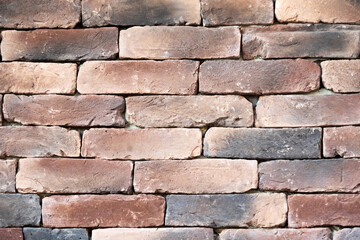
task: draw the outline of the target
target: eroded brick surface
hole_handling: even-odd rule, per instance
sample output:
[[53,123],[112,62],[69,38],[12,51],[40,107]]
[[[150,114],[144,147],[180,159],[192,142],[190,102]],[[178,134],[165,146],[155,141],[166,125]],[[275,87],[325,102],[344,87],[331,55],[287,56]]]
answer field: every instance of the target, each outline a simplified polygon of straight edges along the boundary
[[23,240],[23,236],[22,229],[20,228],[0,228],[0,239],[9,240]]
[[348,127],[326,128],[324,129],[323,144],[323,153],[325,157],[334,157],[338,156],[346,158],[360,157],[360,144],[358,140],[360,133],[360,128],[353,126],[346,126]]
[[15,192],[15,177],[17,164],[16,160],[0,160],[0,192]]
[[23,229],[25,240],[69,240],[73,239],[80,240],[88,240],[88,235],[86,229],[81,229],[77,228],[71,229],[61,229],[39,228],[29,228],[27,227]]
[[360,228],[345,228],[334,232],[334,236],[333,239],[336,240],[351,240],[360,239]]

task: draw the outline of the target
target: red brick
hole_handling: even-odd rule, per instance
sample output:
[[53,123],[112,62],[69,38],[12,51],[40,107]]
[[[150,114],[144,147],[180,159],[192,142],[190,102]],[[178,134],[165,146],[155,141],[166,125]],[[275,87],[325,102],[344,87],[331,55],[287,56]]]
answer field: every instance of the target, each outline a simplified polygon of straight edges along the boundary
[[251,103],[241,96],[138,96],[126,98],[127,114],[130,122],[136,126],[145,127],[193,127],[216,126],[241,127],[242,126],[248,127],[253,125],[253,108]]
[[0,95],[0,127],[2,124],[3,119],[2,121],[3,116],[2,111],[3,113],[2,107],[3,105],[2,100],[3,102],[3,97],[4,96]]
[[197,159],[199,160],[165,161],[135,162],[134,183],[135,192],[150,193],[200,193],[226,193],[245,192],[251,189],[256,189],[258,181],[257,170],[257,162],[249,160],[205,159]]
[[163,0],[141,1],[135,1],[127,0],[123,1],[113,0],[82,0],[82,13],[83,25],[87,27],[92,26],[119,25],[123,26],[146,25],[191,25],[200,24],[201,20],[200,13],[200,5],[199,0],[184,0],[180,1],[176,0]]
[[42,126],[35,127],[8,126],[4,127],[0,127],[0,156],[2,157],[6,156],[23,157],[38,157],[61,156],[76,157],[80,155],[80,135],[78,131],[57,127],[40,127]]
[[326,128],[324,129],[323,144],[323,151],[324,157],[334,157],[338,156],[346,158],[360,157],[360,143],[358,140],[360,136],[360,127],[348,126],[349,127]]
[[202,132],[198,129],[91,129],[84,132],[82,146],[82,157],[96,157],[108,159],[130,159],[134,160],[147,159],[185,159],[200,156],[202,148]]
[[199,80],[199,91],[203,93],[222,94],[226,93],[247,94],[263,94],[286,93],[309,92],[319,89],[320,85],[320,79],[321,71],[318,65],[308,60],[299,59],[297,60],[279,60],[257,61],[239,61],[231,60],[209,61],[204,62],[200,67]]
[[359,82],[360,76],[360,60],[338,60],[334,61],[325,61],[321,63],[322,71],[322,81],[325,87],[335,92],[360,92],[360,86]]
[[162,196],[146,195],[118,195],[79,195],[57,196],[45,197],[42,202],[42,214],[44,227],[138,227],[159,226],[164,223],[165,200]]
[[59,158],[53,159],[44,159],[21,159],[19,163],[19,169],[16,178],[16,185],[18,192],[29,193],[103,193],[108,192],[112,193],[129,191],[132,185],[132,163],[128,161],[110,161],[95,159],[63,159]]
[[317,23],[321,22],[328,23],[360,23],[360,2],[355,0],[328,0],[324,1],[312,0],[301,1],[295,0],[277,0],[275,9],[276,17],[280,22],[308,22]]
[[188,61],[184,60],[176,61],[152,61],[88,61],[81,65],[78,78],[77,87],[78,91],[83,94],[100,94],[102,93],[127,94],[196,94],[197,88],[197,80],[199,63],[194,61]]
[[327,95],[291,95],[261,96],[258,102],[256,109],[256,118],[255,125],[259,127],[294,127],[317,126],[332,126],[347,125],[360,124],[360,106],[357,104],[360,100],[360,94],[350,95],[342,94],[329,94]]
[[203,23],[206,26],[230,25],[253,24],[269,24],[273,23],[273,0],[229,0],[225,1],[219,0],[201,0]]
[[161,26],[156,26],[152,27],[134,27],[120,31],[120,58],[147,59],[189,59],[193,58],[198,59],[227,58],[239,58],[240,54],[240,41],[241,35],[239,29],[235,27],[207,28],[197,27],[187,27],[179,26],[175,27]]
[[8,63],[2,62],[0,65],[0,93],[17,93],[30,94],[53,93],[71,94],[75,92],[77,68],[76,64],[67,63],[63,64],[59,63],[41,63],[19,62],[12,62]]
[[354,226],[360,224],[360,194],[351,194],[315,195],[311,195],[292,195],[288,196],[289,213],[288,218],[288,223],[289,227],[295,227],[297,228],[302,227],[325,226],[329,225],[346,226]]
[[7,240],[23,240],[23,236],[22,229],[20,228],[0,228],[0,239]]
[[3,31],[2,34],[3,39],[1,45],[2,61],[23,60],[36,61],[78,61],[94,59],[111,59],[118,55],[118,28],[96,28],[94,29],[70,29],[66,30],[62,29],[52,29],[48,30],[42,29],[30,31]]
[[17,164],[16,160],[0,160],[0,192],[15,192],[15,180],[16,168]]
[[26,125],[53,125],[76,126],[125,126],[125,121],[123,115],[125,108],[125,102],[123,97],[115,96],[71,96],[49,95],[26,96],[24,95],[5,95],[4,100],[4,118],[9,122],[17,122]]

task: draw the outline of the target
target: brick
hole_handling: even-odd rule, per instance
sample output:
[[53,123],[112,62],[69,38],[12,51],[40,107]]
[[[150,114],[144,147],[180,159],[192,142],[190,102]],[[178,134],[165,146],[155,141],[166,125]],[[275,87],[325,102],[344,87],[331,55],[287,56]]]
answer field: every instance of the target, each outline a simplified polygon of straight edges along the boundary
[[314,229],[233,229],[223,230],[220,234],[219,240],[260,240],[258,239],[265,240],[290,240],[288,239],[295,240],[331,240],[331,231],[326,228],[318,228]]
[[44,158],[40,159],[21,159],[19,163],[19,169],[16,178],[16,185],[18,192],[29,193],[108,193],[125,192],[129,191],[132,186],[132,163],[129,161],[110,161],[95,159],[90,159],[86,160],[80,159],[49,159]]
[[80,240],[88,240],[88,235],[86,229],[60,229],[38,228],[29,228],[27,227],[23,229],[25,240],[40,240],[38,239],[45,240],[69,240],[73,239]]
[[23,236],[22,229],[20,228],[0,228],[0,239],[9,240],[23,240]]
[[11,227],[32,226],[39,226],[40,222],[41,214],[41,207],[39,203],[39,198],[37,195],[29,194],[26,195],[22,194],[0,194],[0,227]]
[[82,94],[108,94],[110,93],[119,94],[196,94],[197,90],[197,80],[199,63],[195,61],[180,60],[180,61],[128,61],[88,61],[81,65],[78,78],[77,87],[78,91]]
[[360,142],[358,141],[360,134],[360,127],[349,126],[345,127],[329,128],[324,128],[323,145],[323,153],[324,157],[335,157],[339,156],[345,158],[360,157]]
[[126,98],[127,113],[129,121],[136,126],[145,127],[199,127],[212,126],[247,127],[253,125],[253,108],[251,103],[242,96],[137,96]]
[[287,207],[286,198],[285,194],[261,193],[255,194],[240,194],[218,195],[169,195],[166,197],[167,205],[165,225],[170,226],[207,226],[216,228],[227,227],[271,227],[283,225],[286,221]]
[[196,193],[226,193],[245,192],[251,189],[256,189],[258,184],[257,167],[257,161],[245,160],[208,159],[207,159],[196,159],[198,160],[161,161],[135,162],[134,185],[135,192],[148,193],[187,193],[191,194]]
[[2,124],[3,119],[2,121],[3,115],[2,117],[3,113],[2,115],[2,110],[3,102],[2,104],[3,100],[3,96],[1,94],[0,96],[0,127]]
[[200,156],[202,149],[202,132],[198,129],[91,129],[84,132],[82,146],[82,157],[96,157],[108,159],[126,159],[137,160],[146,159],[150,160],[155,159],[185,159]]
[[62,29],[41,29],[30,31],[3,31],[2,34],[3,39],[1,45],[2,60],[5,61],[19,60],[40,61],[80,61],[94,59],[111,59],[118,55],[118,28],[97,28],[95,29],[70,29],[66,30]]
[[3,157],[7,156],[22,157],[38,157],[61,156],[76,157],[80,155],[80,136],[79,132],[59,127],[43,127],[39,126],[37,127],[8,126],[4,127],[0,127],[0,156]]
[[339,92],[343,93],[350,92],[360,92],[360,60],[338,60],[334,61],[327,61],[321,62],[322,72],[322,81],[325,87],[335,92]]
[[360,160],[327,159],[325,160],[307,160],[279,161],[272,161],[261,163],[259,166],[259,175],[260,179],[259,188],[263,190],[286,191],[299,192],[358,192],[360,189],[360,178],[359,174],[360,168]]
[[238,128],[210,128],[206,133],[204,140],[204,155],[207,157],[245,158],[254,159],[273,159],[320,158],[321,133],[321,129],[317,128],[280,129]]
[[360,53],[360,30],[359,26],[342,26],[320,25],[305,25],[277,25],[260,28],[251,28],[243,29],[243,35],[242,42],[244,59],[252,59],[257,57],[266,58],[301,58],[305,57],[320,58],[357,58]]
[[338,231],[335,231],[333,235],[334,236],[333,239],[336,240],[353,240],[360,239],[360,228],[346,228]]
[[92,240],[119,240],[125,238],[128,240],[156,240],[160,239],[183,240],[213,240],[213,230],[208,228],[148,228],[144,229],[132,228],[114,228],[110,229],[96,229],[92,231]]
[[261,96],[258,102],[256,109],[256,118],[255,125],[259,127],[294,127],[317,126],[328,126],[351,125],[360,123],[360,107],[356,103],[360,101],[360,94],[326,94],[324,95],[291,95]]
[[66,1],[58,0],[5,0],[0,2],[0,28],[14,28],[18,29],[37,28],[73,28],[80,20],[81,8],[81,4],[80,0],[70,0]]
[[3,110],[5,119],[9,122],[17,122],[26,125],[52,125],[75,126],[116,126],[121,127],[125,126],[125,120],[123,116],[125,108],[125,102],[123,97],[115,96],[81,96],[39,95],[35,96],[17,95],[8,95],[10,94],[4,96],[4,106]]
[[75,93],[77,68],[76,64],[66,63],[41,63],[19,62],[9,62],[11,63],[0,62],[0,92],[3,93],[38,94],[42,94],[46,93],[49,94],[53,93],[60,94],[60,93],[67,94],[71,94]]
[[293,227],[297,228],[302,227],[325,226],[329,225],[346,226],[354,226],[360,224],[360,210],[358,207],[360,203],[360,196],[357,194],[350,194],[316,195],[312,194],[310,195],[292,195],[288,196],[289,211],[288,222],[289,227]]
[[234,60],[206,61],[200,66],[199,81],[199,90],[201,93],[220,94],[257,94],[259,95],[264,94],[310,92],[319,89],[320,85],[320,79],[321,71],[318,65],[308,60],[298,59],[296,60],[278,60],[256,61],[240,61]]
[[199,0],[185,0],[181,1],[173,0],[154,0],[150,1],[138,0],[127,0],[123,1],[111,0],[84,0],[82,3],[82,13],[83,25],[87,27],[92,26],[121,25],[119,26],[150,25],[199,25],[201,21],[200,12],[200,5]]
[[304,1],[290,0],[277,0],[275,9],[276,17],[279,22],[308,22],[317,23],[321,22],[328,23],[360,23],[360,2],[352,0],[329,0],[325,1],[311,0]]
[[217,0],[201,0],[202,11],[203,21],[204,26],[234,25],[253,24],[269,24],[273,23],[274,18],[273,9],[273,0],[229,0],[225,1]]
[[147,59],[191,59],[234,58],[239,58],[240,54],[241,36],[239,29],[235,27],[207,28],[197,27],[187,27],[179,26],[175,27],[163,26],[155,26],[151,27],[134,27],[120,31],[120,58]]
[[16,168],[17,164],[16,160],[0,160],[0,192],[15,192],[15,180]]
[[165,200],[162,196],[146,195],[70,195],[66,196],[53,196],[44,198],[42,202],[42,207],[43,225],[46,227],[139,227],[158,226],[162,225],[164,221]]

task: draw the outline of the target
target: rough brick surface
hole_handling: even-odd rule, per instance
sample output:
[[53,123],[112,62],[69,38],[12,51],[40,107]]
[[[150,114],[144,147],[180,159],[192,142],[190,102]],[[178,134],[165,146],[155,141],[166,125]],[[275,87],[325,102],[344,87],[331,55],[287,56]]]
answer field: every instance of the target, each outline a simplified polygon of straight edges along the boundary
[[262,159],[285,159],[308,158],[319,158],[321,154],[320,152],[321,136],[321,129],[317,128],[282,129],[264,129],[242,128],[210,128],[207,132],[204,139],[204,155],[208,157],[216,157]]
[[199,0],[184,0],[180,1],[174,0],[154,0],[150,1],[136,0],[127,0],[123,1],[113,0],[84,0],[82,3],[82,17],[83,25],[88,27],[93,26],[118,25],[122,26],[141,25],[189,25],[200,24],[201,19],[200,14],[200,5]]
[[209,226],[218,228],[221,227],[273,227],[285,224],[287,210],[286,197],[284,194],[262,193],[257,194],[240,194],[218,195],[170,195],[166,197],[167,205],[166,216],[165,221],[165,225],[172,226]]
[[259,187],[262,190],[291,191],[298,192],[358,192],[360,189],[360,178],[359,174],[360,168],[360,160],[347,160],[328,159],[324,160],[313,160],[275,161],[264,162],[259,165],[259,174],[260,178]]
[[114,228],[110,229],[97,229],[92,232],[92,240],[120,240],[126,238],[126,240],[156,240],[160,239],[183,240],[213,240],[213,233],[212,229],[206,228],[148,228],[144,229],[126,228]]
[[96,157],[108,159],[130,159],[134,160],[147,159],[183,159],[196,157],[201,154],[202,146],[202,132],[198,129],[92,129],[84,132],[82,144],[82,156],[87,157]]
[[335,92],[360,92],[360,60],[337,60],[335,61],[325,61],[321,62],[322,74],[322,81],[325,87]]
[[69,240],[73,239],[80,240],[88,240],[88,235],[85,229],[61,229],[39,228],[24,228],[23,231],[25,239],[26,240]]
[[157,226],[162,225],[164,221],[165,200],[162,196],[144,195],[71,195],[67,196],[53,196],[44,198],[42,202],[42,209],[43,225],[47,227],[140,227]]
[[16,168],[17,164],[16,160],[0,160],[0,192],[15,192],[15,180]]
[[347,228],[337,231],[335,231],[333,237],[334,235],[333,240],[353,240],[360,239],[360,228]]
[[77,85],[78,91],[83,94],[108,94],[110,93],[121,94],[196,94],[197,86],[197,80],[199,63],[195,61],[188,61],[184,60],[176,61],[150,61],[92,61],[86,62],[80,67]]
[[229,94],[233,93],[246,94],[263,94],[286,93],[309,92],[319,89],[320,85],[320,78],[321,72],[320,68],[317,64],[307,60],[297,59],[299,60],[279,60],[257,61],[243,61],[229,60],[207,61],[201,65],[199,76],[199,91],[203,93],[218,94]]
[[74,96],[44,95],[36,96],[14,95],[5,95],[4,100],[4,118],[9,122],[17,122],[26,125],[52,125],[75,126],[116,126],[120,127],[125,125],[125,120],[123,116],[123,113],[125,109],[125,102],[123,97],[113,96]]
[[247,127],[253,125],[253,109],[251,103],[241,96],[138,96],[136,97],[130,97],[126,98],[127,113],[129,121],[136,126],[145,127],[193,127],[216,126],[239,127]]
[[57,63],[41,63],[19,62],[12,62],[10,63],[0,62],[0,93],[17,93],[30,94],[53,93],[71,94],[75,92],[76,84],[76,76],[77,68],[76,64],[67,63],[63,64]]
[[120,31],[120,58],[129,58],[140,59],[144,58],[153,59],[187,59],[191,58],[200,59],[225,58],[240,57],[240,39],[241,37],[240,30],[236,27],[207,28],[197,27],[184,27],[180,26],[176,27],[158,26],[152,27],[134,27]]
[[77,159],[63,159],[59,158],[53,159],[44,159],[21,159],[19,163],[19,169],[16,178],[16,187],[19,192],[28,193],[104,193],[108,192],[112,193],[128,191],[132,185],[132,163],[127,161],[110,161],[94,159],[83,160]]
[[236,160],[214,159],[198,159],[200,160],[166,161],[160,161],[138,162],[135,164],[134,179],[134,186],[135,192],[150,193],[199,193],[222,193],[245,192],[251,189],[257,188],[258,179],[257,172],[257,162],[249,160]]
[[360,142],[358,141],[360,134],[360,127],[347,126],[349,127],[327,128],[324,129],[323,144],[323,153],[325,157],[334,157],[338,156],[346,158],[356,157],[360,157]]
[[294,195],[288,196],[289,211],[288,222],[289,227],[307,227],[331,225],[346,226],[360,225],[360,210],[358,207],[360,203],[360,196],[357,194],[343,194],[323,195],[317,194],[319,195]]
[[23,233],[21,228],[0,228],[0,239],[9,240],[23,240]]
[[360,100],[360,94],[329,94],[327,95],[292,95],[264,96],[259,99],[256,109],[256,120],[255,125],[261,127],[294,127],[317,126],[328,126],[351,125],[360,123],[360,107],[358,103]]
[[118,53],[118,28],[98,28],[96,29],[71,29],[67,30],[59,29],[54,29],[46,30],[42,29],[31,31],[3,31],[2,34],[3,39],[1,45],[1,53],[4,61],[20,60],[39,61],[77,61],[93,59],[113,59]]
[[37,195],[29,194],[26,195],[22,194],[0,194],[0,227],[11,227],[32,226],[39,226],[40,222],[41,214],[41,209],[39,197]]

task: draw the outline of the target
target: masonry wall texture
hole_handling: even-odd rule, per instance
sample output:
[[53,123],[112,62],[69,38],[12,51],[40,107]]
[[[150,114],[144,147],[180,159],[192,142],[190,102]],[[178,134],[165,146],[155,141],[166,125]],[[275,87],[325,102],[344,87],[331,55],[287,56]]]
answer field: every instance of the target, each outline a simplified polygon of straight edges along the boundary
[[360,0],[77,0],[0,0],[0,240],[360,240]]

